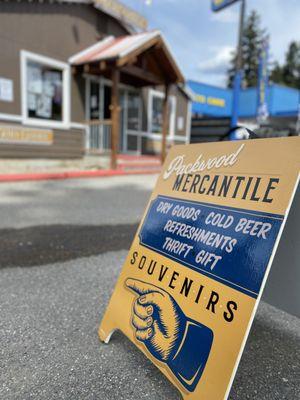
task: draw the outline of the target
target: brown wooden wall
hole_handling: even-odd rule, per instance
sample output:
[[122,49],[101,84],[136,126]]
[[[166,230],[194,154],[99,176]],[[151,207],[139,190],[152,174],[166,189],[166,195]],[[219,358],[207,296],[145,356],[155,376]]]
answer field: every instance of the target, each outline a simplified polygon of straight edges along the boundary
[[[14,98],[13,102],[0,101],[0,113],[21,116],[21,110],[20,51],[25,50],[65,62],[73,55],[100,40],[105,36],[110,35],[120,36],[128,33],[118,21],[90,5],[71,3],[28,1],[20,2],[16,0],[6,2],[0,1],[0,77],[13,80],[14,90]],[[83,153],[84,143],[83,145],[84,130],[54,130],[54,144],[50,146],[0,144],[0,157],[44,157],[55,158],[80,157]],[[71,76],[71,122],[83,123],[85,116],[85,79],[80,76]],[[6,122],[0,120],[1,126]],[[14,121],[9,124],[16,125]]]
[[[10,144],[0,143],[0,158],[49,158],[54,159],[77,158],[83,157],[84,151],[84,136],[83,131],[77,129],[63,130],[59,130],[51,129],[53,133],[53,144],[48,145],[26,144]],[[16,124],[6,124],[1,122],[1,126],[8,125],[18,125]]]
[[[5,78],[12,79],[14,83],[14,102],[0,102],[0,113],[21,115],[20,70],[20,51],[25,50],[56,59],[66,63],[69,57],[95,43],[108,34],[118,36],[128,33],[119,22],[90,5],[72,3],[68,4],[52,3],[34,1],[28,2],[9,1],[0,3],[0,76]],[[82,122],[84,115],[83,81],[78,78],[76,80],[72,79],[71,112],[71,121],[76,122]]]

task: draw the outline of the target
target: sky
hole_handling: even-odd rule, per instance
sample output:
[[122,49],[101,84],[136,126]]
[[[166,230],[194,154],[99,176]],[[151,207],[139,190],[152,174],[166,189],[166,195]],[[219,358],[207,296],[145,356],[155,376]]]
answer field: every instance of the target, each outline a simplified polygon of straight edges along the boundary
[[[226,72],[228,68],[231,52],[236,48],[238,38],[239,2],[217,13],[212,12],[210,6],[211,0],[151,0],[122,0],[122,2],[144,15],[148,20],[150,29],[159,29],[171,47],[173,53],[186,78],[210,84],[221,86],[226,86]],[[261,26],[266,28],[271,37],[271,61],[283,62],[288,45],[293,40],[300,41],[300,0],[246,0],[246,10],[247,14],[254,9],[261,15]]]

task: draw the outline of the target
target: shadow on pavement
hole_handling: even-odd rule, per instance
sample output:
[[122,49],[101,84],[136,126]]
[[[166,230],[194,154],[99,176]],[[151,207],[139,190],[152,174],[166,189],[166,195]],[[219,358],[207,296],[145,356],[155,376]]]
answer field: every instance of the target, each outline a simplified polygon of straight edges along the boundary
[[117,251],[129,248],[132,240],[139,224],[134,223],[132,224],[106,225],[99,226],[77,225],[59,225],[37,226],[15,229],[4,229],[0,230],[0,268],[15,267],[28,267],[66,261],[89,256],[102,254],[111,251]]

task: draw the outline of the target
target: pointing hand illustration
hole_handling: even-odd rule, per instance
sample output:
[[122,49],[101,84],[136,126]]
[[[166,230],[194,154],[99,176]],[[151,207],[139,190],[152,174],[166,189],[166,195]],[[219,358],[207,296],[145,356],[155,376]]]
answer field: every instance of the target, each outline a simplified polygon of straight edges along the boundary
[[181,341],[186,323],[186,318],[176,302],[166,291],[151,284],[138,280],[128,278],[125,285],[137,296],[133,306],[132,324],[135,329],[135,335],[137,339],[143,342],[151,353],[159,360],[166,362],[174,356]]
[[167,365],[175,376],[187,390],[192,391],[194,390],[205,368],[211,349],[213,341],[213,333],[211,329],[204,325],[187,317],[183,312],[173,297],[163,289],[149,283],[136,279],[128,278],[125,283],[127,289],[129,289],[136,297],[133,303],[133,310],[131,320],[136,339],[143,343],[151,354],[157,359]]

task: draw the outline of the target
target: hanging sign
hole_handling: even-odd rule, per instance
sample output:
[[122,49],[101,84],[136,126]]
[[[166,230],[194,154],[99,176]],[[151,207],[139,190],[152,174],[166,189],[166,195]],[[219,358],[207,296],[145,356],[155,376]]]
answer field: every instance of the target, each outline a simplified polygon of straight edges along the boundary
[[269,139],[176,146],[170,151],[126,260],[115,289],[99,329],[100,340],[107,342],[115,329],[121,330],[167,377],[180,391],[185,399],[209,399],[220,400],[227,397],[251,326],[299,179],[300,137]]
[[219,11],[231,5],[240,0],[212,0],[212,10],[215,12]]

